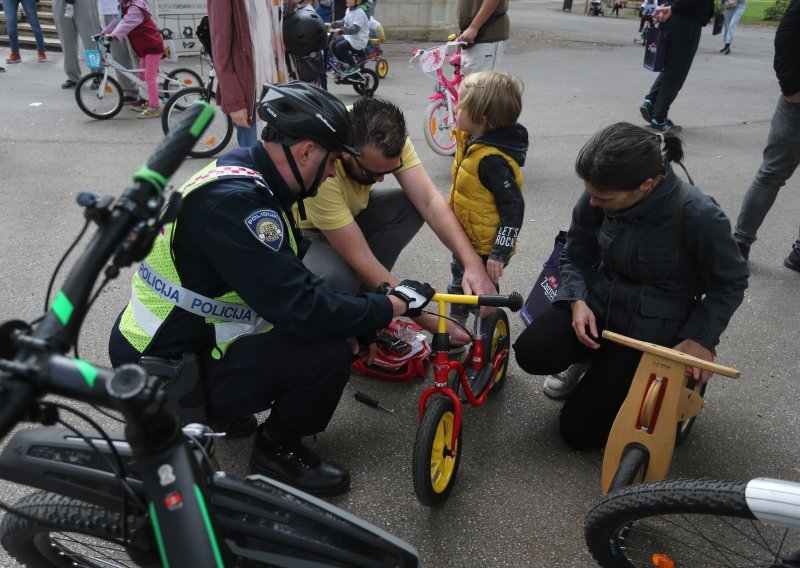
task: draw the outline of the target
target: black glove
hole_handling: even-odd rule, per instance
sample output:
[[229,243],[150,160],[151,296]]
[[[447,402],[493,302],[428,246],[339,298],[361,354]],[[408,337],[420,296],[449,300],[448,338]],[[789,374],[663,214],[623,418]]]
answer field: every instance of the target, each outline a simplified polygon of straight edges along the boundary
[[407,306],[406,312],[400,315],[411,317],[416,317],[421,315],[423,308],[428,304],[436,291],[427,283],[422,283],[411,280],[403,280],[396,286],[389,289],[388,294],[396,296],[405,302]]

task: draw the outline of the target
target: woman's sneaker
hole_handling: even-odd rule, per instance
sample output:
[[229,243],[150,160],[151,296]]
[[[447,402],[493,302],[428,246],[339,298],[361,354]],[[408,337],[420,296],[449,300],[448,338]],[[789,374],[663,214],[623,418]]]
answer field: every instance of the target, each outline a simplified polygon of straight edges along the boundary
[[653,120],[653,116],[652,112],[653,110],[653,103],[649,99],[645,99],[639,110],[645,122],[649,123]]
[[649,127],[654,130],[662,132],[666,132],[668,131],[676,133],[681,131],[682,127],[674,124],[669,118],[665,119],[663,122],[659,122],[657,119],[653,118],[650,123]]
[[784,265],[788,268],[792,270],[800,272],[800,248],[794,246],[792,250],[789,254],[784,261]]
[[560,373],[549,376],[545,381],[543,387],[544,394],[553,399],[561,399],[571,394],[577,386],[580,380],[585,374],[591,366],[591,361],[586,361],[571,365],[568,369]]

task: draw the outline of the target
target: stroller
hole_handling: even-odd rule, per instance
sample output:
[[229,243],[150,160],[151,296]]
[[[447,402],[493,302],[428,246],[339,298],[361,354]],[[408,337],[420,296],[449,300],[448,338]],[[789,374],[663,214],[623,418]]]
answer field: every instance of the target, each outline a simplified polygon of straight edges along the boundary
[[602,0],[591,0],[591,1],[588,13],[589,16],[600,16],[604,15]]

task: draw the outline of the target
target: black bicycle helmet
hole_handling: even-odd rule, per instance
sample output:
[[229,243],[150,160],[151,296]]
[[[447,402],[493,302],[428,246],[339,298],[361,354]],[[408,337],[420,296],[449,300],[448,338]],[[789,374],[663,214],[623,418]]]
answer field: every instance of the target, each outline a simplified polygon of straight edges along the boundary
[[307,56],[311,53],[325,49],[327,41],[327,34],[323,21],[312,7],[304,7],[296,10],[283,21],[282,30],[284,45],[288,52],[299,57]]
[[299,140],[311,139],[330,151],[339,152],[347,152],[356,156],[360,156],[360,151],[352,145],[352,133],[349,116],[346,107],[335,96],[320,88],[301,81],[294,81],[287,84],[264,84],[258,105],[258,115],[266,124],[264,139],[290,145]]

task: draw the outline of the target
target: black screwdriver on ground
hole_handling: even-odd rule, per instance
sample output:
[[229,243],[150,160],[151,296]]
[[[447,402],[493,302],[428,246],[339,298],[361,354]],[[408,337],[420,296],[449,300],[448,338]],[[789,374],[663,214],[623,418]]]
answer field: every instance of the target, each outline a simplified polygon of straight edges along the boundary
[[393,410],[380,405],[378,401],[370,397],[361,391],[357,391],[354,395],[356,400],[371,407],[376,408],[390,414],[393,414]]

